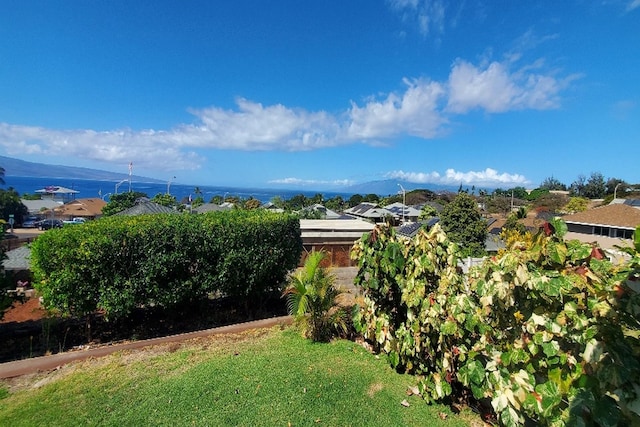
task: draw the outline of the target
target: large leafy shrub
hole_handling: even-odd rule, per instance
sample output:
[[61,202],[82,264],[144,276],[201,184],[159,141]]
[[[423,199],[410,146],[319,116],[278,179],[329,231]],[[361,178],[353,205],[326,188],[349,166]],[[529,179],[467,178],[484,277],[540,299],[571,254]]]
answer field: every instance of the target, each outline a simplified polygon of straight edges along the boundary
[[562,240],[566,225],[557,220],[527,242],[512,239],[511,247],[465,276],[456,270],[458,249],[437,226],[411,240],[397,237],[391,229],[379,228],[356,244],[353,253],[361,268],[355,281],[365,289],[365,302],[358,319],[362,334],[389,355],[392,364],[419,375],[422,395],[428,400],[445,398],[465,387],[478,399],[488,399],[504,425],[521,425],[528,419],[547,425],[613,425],[638,423],[640,410],[639,298],[631,280],[638,275],[638,254],[624,266],[615,266],[605,259],[601,250],[589,244]]
[[103,309],[108,316],[118,317],[130,313],[135,307],[144,306],[166,307],[211,295],[222,295],[244,299],[250,307],[267,292],[280,289],[285,282],[287,272],[297,265],[302,249],[298,219],[292,216],[258,212],[233,211],[201,215],[177,215],[163,214],[104,218],[84,225],[51,230],[39,237],[32,245],[31,263],[37,289],[43,297],[46,306],[67,313],[81,315]]

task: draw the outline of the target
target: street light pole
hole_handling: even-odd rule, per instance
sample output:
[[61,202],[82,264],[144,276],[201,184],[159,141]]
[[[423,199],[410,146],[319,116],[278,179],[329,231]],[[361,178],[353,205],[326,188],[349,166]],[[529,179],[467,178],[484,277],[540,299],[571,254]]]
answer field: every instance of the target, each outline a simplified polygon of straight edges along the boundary
[[623,183],[619,183],[615,186],[614,191],[614,196],[613,200],[615,201],[615,200],[617,196],[617,191],[618,187]]
[[[171,182],[171,178],[167,183],[167,195],[170,195],[170,187],[172,180]],[[173,176],[172,179],[174,179],[177,177]]]
[[405,221],[405,217],[406,201],[406,192],[404,188],[401,184],[398,183],[398,186],[401,188],[403,196],[403,200],[402,217],[402,222],[404,225]]
[[127,181],[126,179],[121,181],[115,185],[115,192],[113,193],[118,194],[118,189],[120,186],[122,184],[128,181],[128,179]]

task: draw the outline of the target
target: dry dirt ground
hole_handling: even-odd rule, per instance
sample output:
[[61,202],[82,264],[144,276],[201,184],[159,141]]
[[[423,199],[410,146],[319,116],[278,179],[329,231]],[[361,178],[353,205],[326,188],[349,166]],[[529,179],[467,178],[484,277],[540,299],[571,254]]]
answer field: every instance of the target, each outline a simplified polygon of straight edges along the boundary
[[0,324],[14,322],[20,322],[40,320],[46,316],[46,311],[41,307],[38,298],[30,298],[23,302],[17,301],[13,303],[11,308],[6,311],[3,318],[0,320]]

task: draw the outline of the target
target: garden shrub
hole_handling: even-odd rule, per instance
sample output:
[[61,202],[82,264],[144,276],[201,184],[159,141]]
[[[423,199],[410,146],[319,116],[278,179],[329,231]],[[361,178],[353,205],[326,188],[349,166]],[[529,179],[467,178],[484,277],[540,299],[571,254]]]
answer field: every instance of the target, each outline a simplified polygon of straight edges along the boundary
[[325,251],[312,251],[306,259],[304,268],[297,270],[295,274],[290,277],[289,282],[282,295],[287,298],[287,307],[290,315],[294,316],[294,322],[301,327],[303,335],[317,342],[328,342],[332,337],[347,333],[347,310],[338,304],[338,299],[342,292],[335,285],[336,277],[326,268],[320,264],[328,257]]
[[422,395],[428,401],[445,399],[465,388],[479,399],[488,399],[503,425],[523,425],[527,419],[543,425],[636,425],[640,420],[640,352],[638,315],[640,311],[640,300],[634,286],[640,270],[637,249],[630,263],[615,266],[604,258],[602,250],[592,245],[562,239],[567,225],[555,220],[534,237],[519,242],[513,238],[510,247],[465,276],[455,269],[459,252],[438,226],[409,240],[396,236],[392,229],[378,228],[354,245],[353,256],[360,261],[356,282],[365,290],[365,303],[356,319],[364,336],[388,354],[392,365],[419,375]]
[[103,309],[107,316],[119,317],[131,313],[134,308],[142,306],[167,307],[212,295],[220,295],[251,299],[247,304],[260,300],[260,296],[275,289],[281,290],[288,272],[296,266],[302,252],[302,245],[298,220],[292,216],[257,211],[249,212],[230,211],[198,215],[183,215],[163,214],[132,216],[117,216],[105,218],[82,225],[47,231],[32,243],[31,263],[36,286],[47,307],[57,309],[64,313],[82,315]]

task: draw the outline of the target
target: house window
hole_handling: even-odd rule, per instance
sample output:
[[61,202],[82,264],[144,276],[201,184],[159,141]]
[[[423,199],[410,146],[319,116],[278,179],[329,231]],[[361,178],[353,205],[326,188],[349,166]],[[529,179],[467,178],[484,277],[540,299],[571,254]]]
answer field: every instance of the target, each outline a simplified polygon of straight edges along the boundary
[[594,235],[611,237],[615,237],[615,229],[611,230],[610,227],[594,226],[593,229],[593,233]]
[[630,230],[618,229],[617,232],[617,237],[624,239],[632,239],[633,237],[633,232]]

